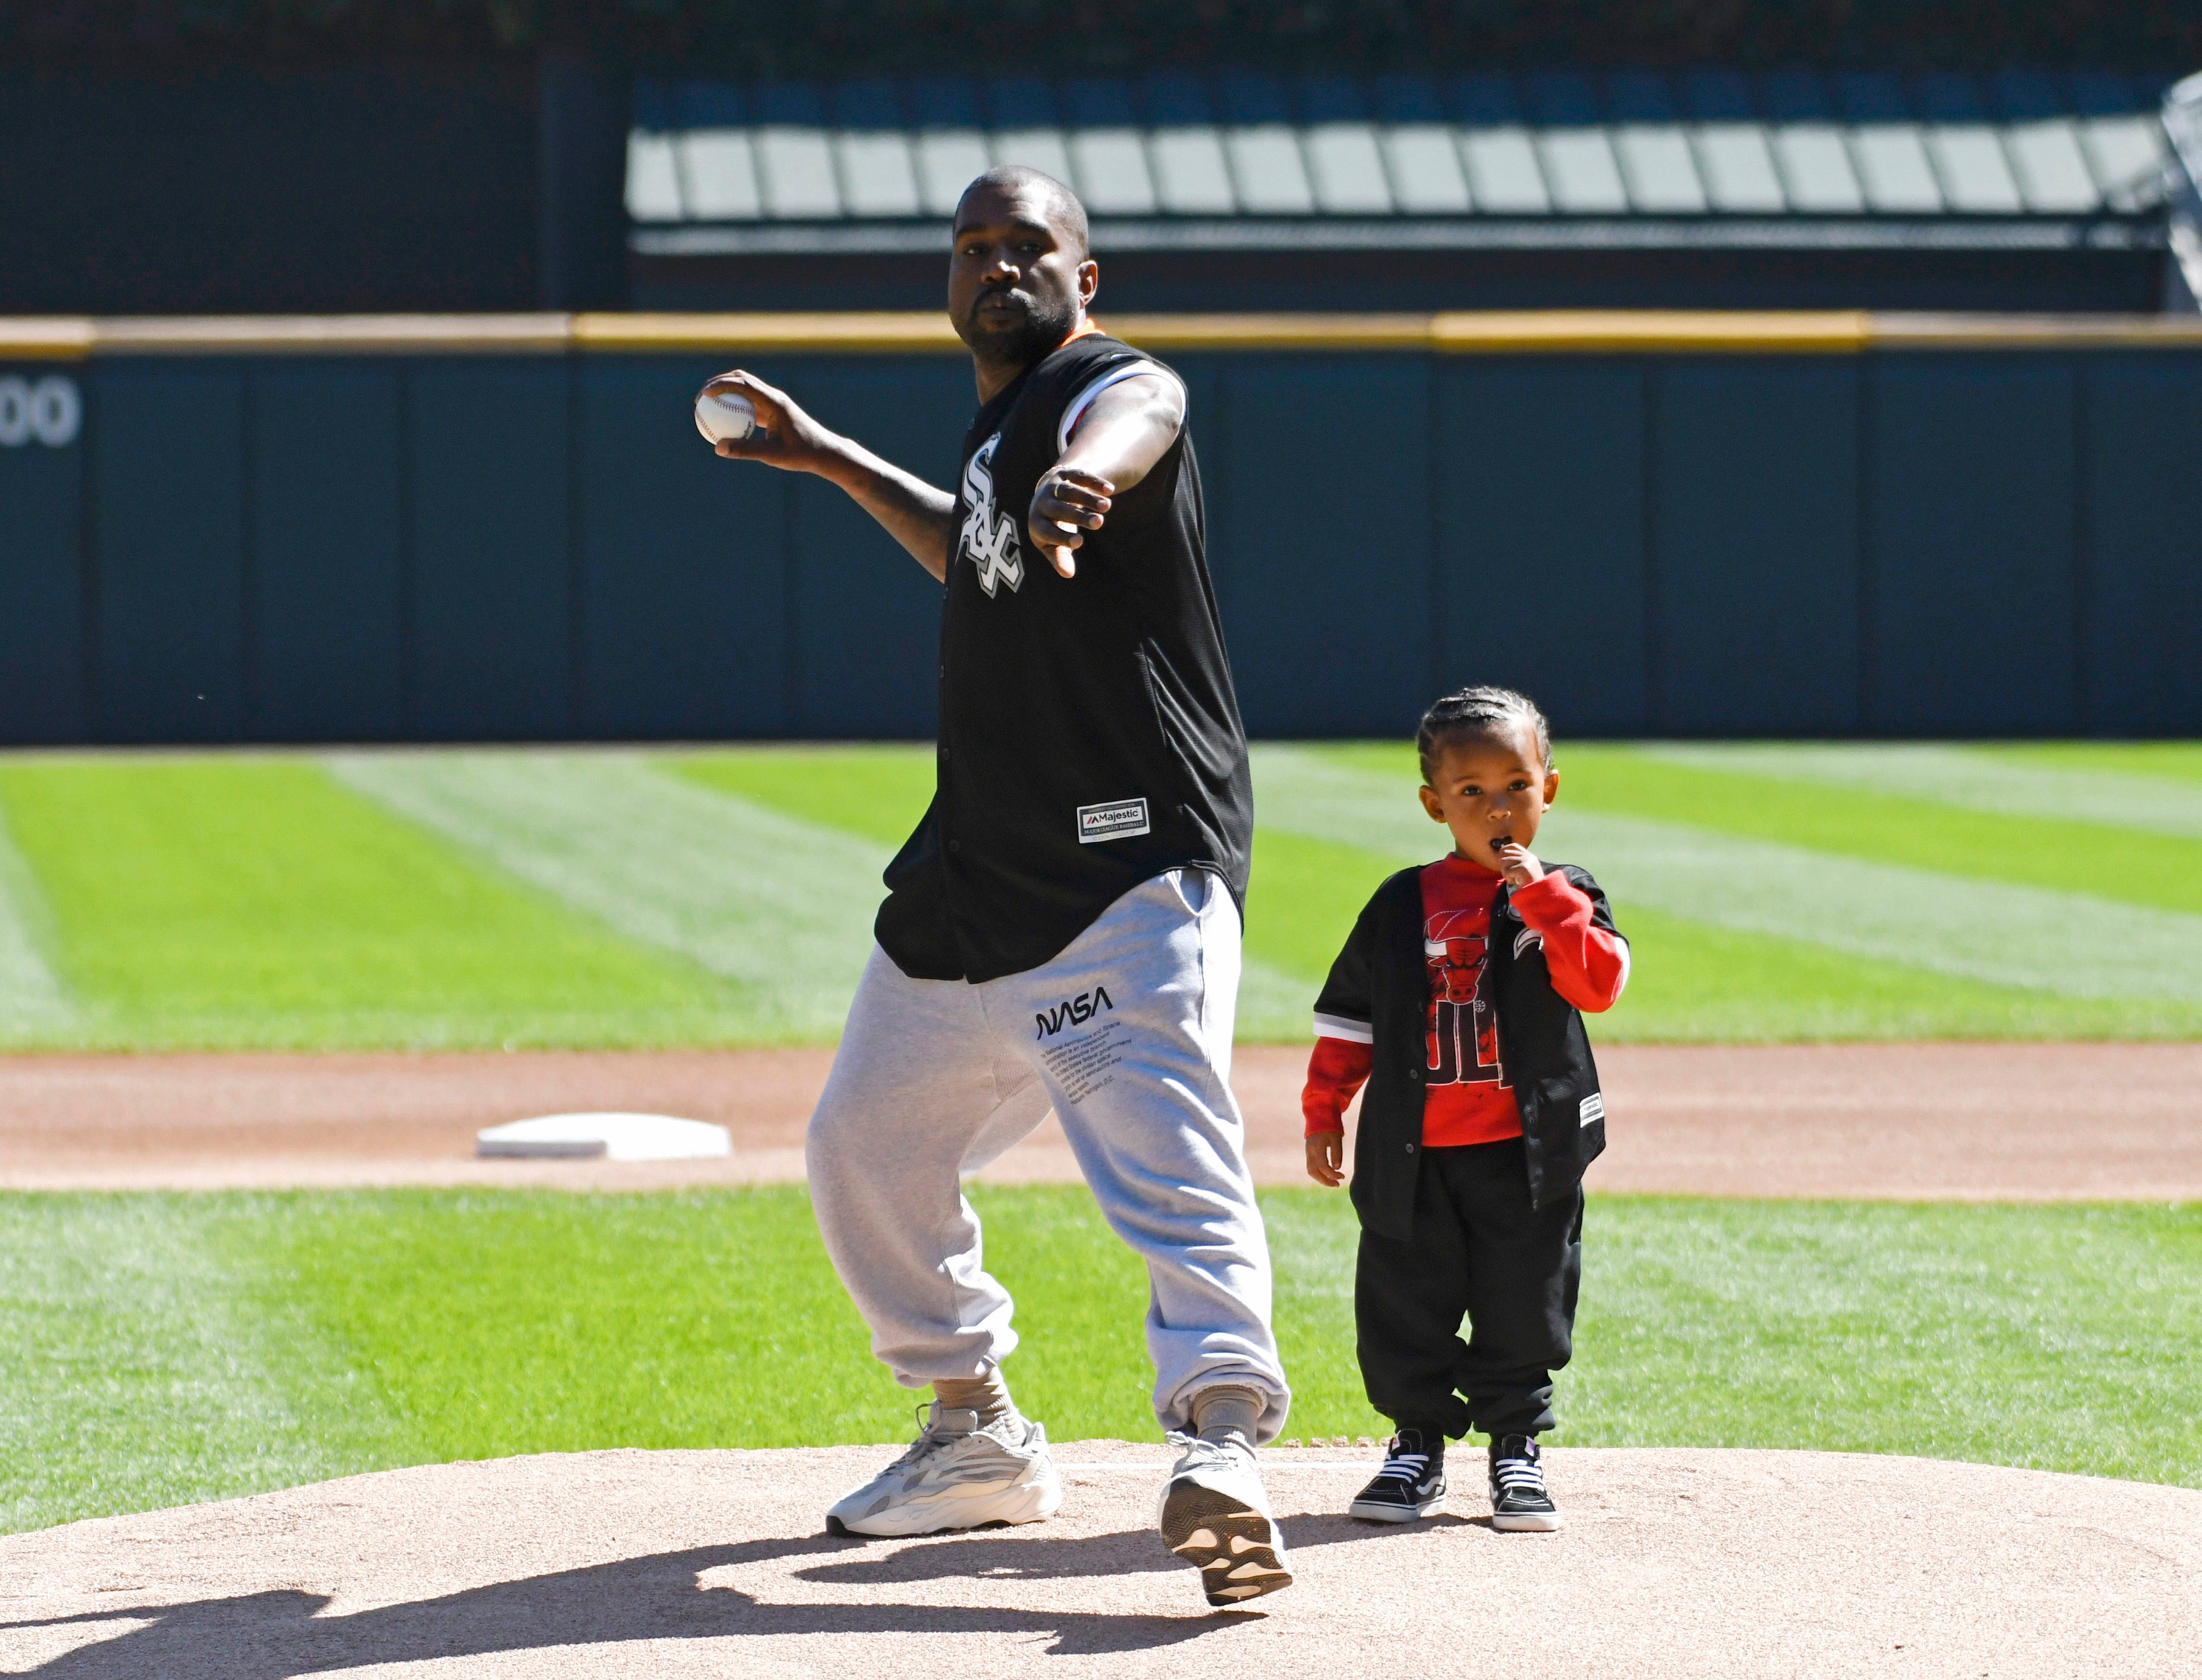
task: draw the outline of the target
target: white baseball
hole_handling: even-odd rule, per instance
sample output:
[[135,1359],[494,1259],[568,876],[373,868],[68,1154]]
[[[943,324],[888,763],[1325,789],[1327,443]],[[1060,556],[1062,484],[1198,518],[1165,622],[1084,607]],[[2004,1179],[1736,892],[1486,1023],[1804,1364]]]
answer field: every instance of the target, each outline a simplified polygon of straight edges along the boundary
[[740,440],[749,436],[756,426],[756,409],[748,397],[732,391],[705,391],[698,396],[695,406],[695,420],[698,431],[707,441]]

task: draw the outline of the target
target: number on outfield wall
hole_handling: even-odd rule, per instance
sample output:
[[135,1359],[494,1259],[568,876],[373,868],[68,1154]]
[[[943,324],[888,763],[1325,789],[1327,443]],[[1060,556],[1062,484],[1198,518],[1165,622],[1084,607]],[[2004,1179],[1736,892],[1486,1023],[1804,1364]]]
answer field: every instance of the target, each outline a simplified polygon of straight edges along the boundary
[[49,376],[32,381],[15,376],[0,377],[0,447],[20,448],[34,440],[49,447],[62,448],[76,441],[82,419],[82,398],[75,380],[63,376]]

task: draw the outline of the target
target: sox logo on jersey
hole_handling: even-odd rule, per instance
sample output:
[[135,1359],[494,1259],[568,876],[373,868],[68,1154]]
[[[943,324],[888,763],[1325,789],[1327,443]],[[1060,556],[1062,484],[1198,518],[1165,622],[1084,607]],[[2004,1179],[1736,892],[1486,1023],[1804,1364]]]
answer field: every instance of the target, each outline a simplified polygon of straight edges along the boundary
[[997,513],[992,464],[1002,438],[998,432],[975,451],[964,472],[963,490],[969,509],[961,530],[960,546],[977,567],[979,584],[988,596],[995,596],[998,584],[1006,582],[1012,593],[1019,588],[1024,574],[1016,524],[1009,514]]

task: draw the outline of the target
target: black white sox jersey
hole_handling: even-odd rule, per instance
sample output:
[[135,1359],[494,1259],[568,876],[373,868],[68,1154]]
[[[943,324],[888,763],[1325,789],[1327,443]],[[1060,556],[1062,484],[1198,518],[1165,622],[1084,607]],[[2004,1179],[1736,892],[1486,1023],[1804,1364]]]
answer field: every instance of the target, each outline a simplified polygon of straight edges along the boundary
[[1116,379],[1168,369],[1119,342],[1094,333],[1060,346],[983,407],[964,443],[942,623],[937,793],[924,819],[888,869],[875,932],[885,952],[912,978],[984,980],[1037,966],[1056,955],[1124,892],[1170,867],[1196,865],[1218,872],[1243,908],[1251,832],[1251,793],[1245,745],[1205,557],[1201,493],[1192,443],[1185,431],[1140,485],[1116,497],[1101,531],[1086,534],[1070,579],[1033,549],[1025,526],[1039,479],[1058,460],[1091,400]]

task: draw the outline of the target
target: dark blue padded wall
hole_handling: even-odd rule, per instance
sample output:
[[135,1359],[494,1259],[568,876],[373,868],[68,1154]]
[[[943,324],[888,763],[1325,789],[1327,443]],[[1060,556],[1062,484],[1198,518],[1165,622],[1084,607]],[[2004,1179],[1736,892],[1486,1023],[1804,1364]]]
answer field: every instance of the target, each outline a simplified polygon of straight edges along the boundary
[[[1180,355],[1207,494],[1211,556],[1248,727],[1266,737],[1400,734],[1432,694],[1471,680],[1512,683],[1540,698],[1565,736],[2202,734],[2202,569],[2191,561],[2202,490],[2202,353],[1897,351],[1855,356],[1340,354],[1270,350]],[[715,458],[692,429],[688,400],[727,355],[110,359],[74,366],[85,422],[65,446],[0,442],[0,740],[9,743],[924,737],[934,721],[939,587],[845,496],[818,481]],[[774,353],[752,364],[834,426],[945,486],[975,403],[968,363],[951,355]]]
[[86,441],[82,430],[82,381],[78,369],[46,365],[0,363],[0,379],[14,382],[9,399],[24,403],[41,384],[54,379],[77,394],[78,427],[74,436],[49,428],[51,442],[31,430],[27,408],[12,416],[6,437],[0,438],[0,742],[47,743],[80,741],[89,735],[84,634],[85,611],[82,514]]
[[244,738],[246,730],[244,379],[233,366],[219,362],[130,361],[100,366],[90,431],[92,482],[90,587],[93,606],[93,730],[97,739],[128,742],[214,743]]
[[2064,355],[2034,353],[1956,356],[1923,353],[1875,357],[1867,371],[1864,546],[1866,622],[1864,729],[1870,733],[1969,736],[2069,734],[2080,728],[2075,637],[2076,621],[2075,363]]
[[1651,532],[1657,616],[1650,637],[1649,723],[1655,732],[1689,735],[1737,731],[1810,737],[1857,732],[1860,726],[1858,404],[1859,365],[1854,358],[1739,358],[1653,365],[1651,483],[1656,487]]
[[[940,585],[843,493],[812,477],[776,474],[786,496],[785,544],[792,674],[786,732],[797,736],[924,737],[932,734],[937,711]],[[969,363],[947,357],[828,357],[760,365],[759,371],[834,429],[945,489],[954,486],[963,438],[978,407]]]
[[1593,357],[1535,359],[1506,356],[1438,363],[1432,494],[1438,560],[1433,611],[1437,629],[1436,666],[1426,682],[1432,692],[1481,682],[1515,686],[1537,697],[1563,735],[1640,734],[1647,725],[1646,367],[1641,361]]
[[2081,727],[2090,732],[2114,735],[2193,734],[2202,728],[2202,514],[2195,496],[2199,463],[2202,463],[2202,367],[2197,359],[2123,353],[2090,357],[2081,373],[2080,583],[2077,622]]
[[786,733],[790,727],[784,474],[718,459],[698,433],[689,413],[694,393],[719,364],[685,358],[619,357],[592,364],[580,386],[581,643],[579,733],[600,739],[700,738]]
[[1251,726],[1279,735],[1395,733],[1411,725],[1427,700],[1432,667],[1429,361],[1417,356],[1317,355],[1292,358],[1233,357],[1221,369],[1222,437],[1195,436],[1204,462],[1210,554],[1241,706]]
[[574,630],[580,582],[571,521],[569,368],[564,358],[474,357],[425,365],[409,379],[408,491],[404,536],[409,563],[407,591],[412,631],[410,684],[414,732],[425,739],[553,739],[575,732]]
[[258,739],[304,742],[396,739],[407,732],[408,594],[404,575],[404,379],[397,363],[352,359],[256,364],[245,371],[248,549],[245,709],[248,733]]

